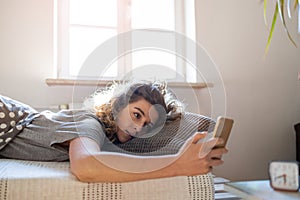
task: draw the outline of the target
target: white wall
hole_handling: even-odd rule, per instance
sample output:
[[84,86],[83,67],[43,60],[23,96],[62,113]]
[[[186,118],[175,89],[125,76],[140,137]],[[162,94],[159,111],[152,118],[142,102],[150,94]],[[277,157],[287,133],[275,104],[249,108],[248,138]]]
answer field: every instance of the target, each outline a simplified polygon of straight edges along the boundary
[[[200,16],[198,37],[218,67],[223,78],[227,97],[227,114],[235,118],[235,124],[229,144],[230,152],[224,157],[225,161],[224,165],[215,169],[215,173],[233,180],[258,179],[267,178],[267,166],[269,161],[275,159],[295,159],[295,152],[293,124],[300,121],[300,81],[297,81],[297,74],[300,69],[300,49],[292,46],[278,22],[269,53],[265,59],[263,58],[265,45],[268,33],[263,21],[262,6],[258,1],[229,0],[225,1],[209,0],[199,0],[201,6],[198,11]],[[53,72],[52,23],[52,11],[53,5],[51,0],[30,0],[22,1],[12,0],[8,1],[0,0],[0,7],[0,93],[22,101],[36,107],[45,107],[69,102],[73,100],[78,101],[95,89],[88,87],[77,87],[74,92],[73,87],[48,87],[45,83],[45,78],[51,77]],[[188,110],[210,115],[210,101],[207,89],[198,91],[196,100],[194,95],[186,95],[185,89],[176,89],[177,95],[188,103]],[[297,20],[293,20],[291,30],[296,42],[300,45],[299,36],[294,29]],[[270,7],[269,12],[274,9]]]

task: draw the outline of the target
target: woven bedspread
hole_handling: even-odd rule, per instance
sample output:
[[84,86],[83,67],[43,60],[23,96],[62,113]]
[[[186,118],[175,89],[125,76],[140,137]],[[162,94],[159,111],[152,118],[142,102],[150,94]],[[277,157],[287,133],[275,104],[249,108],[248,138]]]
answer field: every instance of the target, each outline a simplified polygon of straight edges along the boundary
[[165,178],[124,183],[83,183],[78,180],[69,172],[69,162],[40,162],[0,159],[0,200],[40,200],[44,199],[59,200],[121,200],[165,200],[169,199],[176,200],[195,199],[199,200],[201,199],[205,200],[214,199],[214,194],[213,179],[211,174],[196,176],[188,176]]

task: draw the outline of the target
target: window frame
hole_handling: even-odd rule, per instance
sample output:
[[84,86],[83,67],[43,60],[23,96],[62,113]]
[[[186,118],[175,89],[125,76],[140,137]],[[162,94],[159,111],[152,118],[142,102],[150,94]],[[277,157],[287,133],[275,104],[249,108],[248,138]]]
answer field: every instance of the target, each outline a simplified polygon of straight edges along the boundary
[[[54,0],[54,68],[54,77],[57,79],[78,79],[78,77],[71,76],[69,70],[70,69],[69,62],[69,16],[69,0]],[[130,7],[131,0],[117,0],[118,4],[117,9],[118,16],[117,29],[117,34],[127,31],[131,31],[131,21],[129,20],[125,21],[126,17],[130,11],[129,7]],[[187,30],[186,16],[187,10],[186,1],[180,1],[174,0],[175,29],[174,31],[182,34],[186,34]],[[198,82],[196,73],[196,69],[188,69],[186,61],[185,63],[181,58],[176,58],[176,72],[184,76],[184,80],[180,80],[178,76],[169,81],[178,82],[191,82],[187,80],[193,80],[192,82],[196,83]],[[127,72],[131,70],[131,66],[132,60],[128,57],[125,59],[119,59],[118,62],[119,62],[117,71],[118,73],[117,77],[104,77],[100,80],[113,80],[117,79],[123,75]],[[196,53],[196,48],[194,52],[187,52],[185,48],[187,46],[184,44],[176,44],[179,41],[175,41],[176,46],[179,45],[185,49],[183,51],[185,54],[190,53]],[[79,79],[94,80],[96,79],[93,77],[79,77]],[[197,25],[193,22],[195,27]],[[194,33],[196,29],[194,26]],[[130,41],[126,43],[132,43]]]

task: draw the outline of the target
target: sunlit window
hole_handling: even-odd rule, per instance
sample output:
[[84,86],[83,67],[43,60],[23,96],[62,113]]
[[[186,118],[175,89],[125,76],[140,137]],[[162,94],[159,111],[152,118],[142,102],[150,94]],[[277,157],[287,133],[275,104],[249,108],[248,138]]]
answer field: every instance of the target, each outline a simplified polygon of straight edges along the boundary
[[[57,37],[55,46],[56,50],[56,61],[57,65],[56,74],[58,78],[72,78],[99,79],[98,74],[96,77],[92,69],[82,74],[80,70],[85,60],[99,45],[118,34],[135,29],[149,29],[174,31],[187,34],[190,37],[194,37],[194,9],[192,0],[183,1],[169,0],[70,0],[55,0],[55,22]],[[131,70],[139,67],[154,64],[168,67],[174,71],[174,74],[169,74],[164,78],[171,79],[176,79],[176,71],[181,70],[191,71],[190,74],[194,74],[193,70],[188,70],[183,61],[179,61],[176,55],[169,52],[144,49],[146,50],[135,51],[130,54],[125,56],[121,61],[114,61],[100,77],[104,79],[114,79]],[[188,80],[195,81],[193,77],[190,75]],[[187,21],[187,17],[192,19]],[[186,33],[188,29],[189,34]]]

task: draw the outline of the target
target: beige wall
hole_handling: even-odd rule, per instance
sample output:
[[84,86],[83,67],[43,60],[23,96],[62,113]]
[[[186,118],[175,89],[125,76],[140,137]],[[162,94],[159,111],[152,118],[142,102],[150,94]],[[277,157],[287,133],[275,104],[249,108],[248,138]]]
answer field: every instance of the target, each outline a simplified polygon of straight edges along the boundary
[[[201,0],[199,11],[200,18],[198,36],[201,44],[205,46],[219,68],[223,78],[226,90],[228,115],[236,119],[229,146],[230,152],[225,158],[226,163],[221,167],[216,169],[216,173],[223,175],[232,179],[258,179],[267,177],[268,162],[275,159],[284,160],[295,159],[295,142],[293,126],[296,122],[300,122],[300,83],[297,79],[297,74],[300,69],[300,50],[291,45],[285,34],[280,23],[277,24],[269,53],[264,59],[264,49],[268,36],[268,32],[263,19],[263,5],[257,1],[245,1],[235,0],[219,1],[213,0],[209,1]],[[295,17],[289,27],[296,41],[300,45],[300,35],[296,34],[296,22]],[[268,20],[271,21],[273,8],[271,1],[268,10]]]
[[[230,153],[224,157],[226,162],[223,166],[215,169],[215,173],[233,180],[258,179],[267,178],[267,170],[268,162],[274,159],[286,160],[295,159],[295,152],[293,124],[300,121],[300,81],[297,81],[297,74],[300,69],[300,49],[292,46],[282,29],[281,24],[277,24],[269,54],[263,58],[268,31],[263,22],[262,5],[257,1],[251,1],[229,0],[225,1],[209,0],[199,0],[199,30],[198,37],[200,42],[206,49],[218,67],[223,79],[227,97],[226,102],[227,114],[235,118],[235,124],[229,144]],[[72,100],[79,101],[95,89],[87,87],[76,88],[75,93],[72,87],[49,87],[44,83],[45,78],[51,77],[53,72],[52,23],[52,9],[53,5],[51,0],[33,0],[19,1],[15,0],[5,1],[1,0],[0,5],[0,71],[0,93],[18,99],[36,107],[44,107],[71,102]],[[188,110],[210,115],[211,107],[207,89],[201,90],[196,95],[186,95],[191,90],[176,89],[177,95],[188,103]],[[296,41],[300,46],[300,41],[295,29],[296,21],[294,18],[291,30]],[[270,7],[269,12],[274,9]]]

